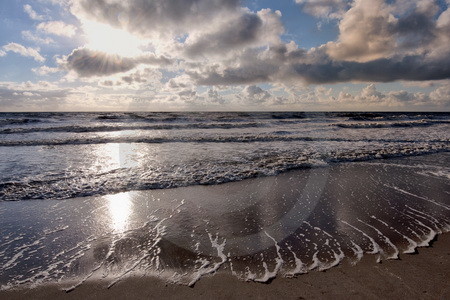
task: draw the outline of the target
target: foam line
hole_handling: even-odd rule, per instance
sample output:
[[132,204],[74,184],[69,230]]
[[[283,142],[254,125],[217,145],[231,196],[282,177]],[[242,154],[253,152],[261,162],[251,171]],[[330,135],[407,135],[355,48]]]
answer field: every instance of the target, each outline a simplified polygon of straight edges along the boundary
[[410,253],[415,253],[415,250],[418,246],[418,244],[413,240],[407,236],[403,234],[396,229],[391,226],[390,226],[385,222],[379,219],[372,215],[371,218],[381,223],[390,229],[397,233],[405,239],[409,244],[408,248],[403,251],[403,253],[412,254]]
[[371,254],[375,254],[379,253],[383,254],[384,253],[380,246],[376,243],[374,239],[361,230],[345,221],[341,220],[338,220],[341,222],[349,226],[360,233],[371,241],[373,250],[367,253]]
[[210,262],[206,260],[202,260],[202,265],[195,271],[193,275],[193,279],[188,283],[188,286],[193,286],[202,276],[216,272],[220,267],[220,266],[226,262],[228,258],[224,253],[224,248],[226,244],[225,238],[221,244],[218,243],[218,238],[220,237],[216,236],[214,240],[209,232],[208,234],[212,247],[216,249],[217,250],[217,254],[221,259],[222,260],[216,263],[212,265],[214,266],[207,268],[210,264]]
[[450,210],[450,207],[442,203],[437,202],[437,201],[411,193],[395,186],[389,185],[390,184],[385,184],[383,185],[389,188],[390,188],[407,195],[412,196],[416,198],[421,199],[428,202],[432,203],[443,208],[447,210]]
[[285,276],[288,277],[292,277],[298,274],[302,274],[307,273],[307,268],[305,264],[298,258],[296,254],[292,249],[292,247],[288,246],[289,251],[290,251],[294,258],[295,262],[295,267],[294,269],[290,271],[285,273]]
[[[429,233],[424,235],[424,237],[421,237],[421,241],[422,240],[418,245],[420,247],[426,247],[430,246],[429,242],[430,242],[436,237],[437,233],[436,231],[435,231],[430,227],[426,225],[420,221],[413,217],[408,215],[407,213],[404,214],[408,216],[412,219],[418,224],[423,227],[430,231],[429,232]],[[424,238],[425,236],[425,240]]]
[[254,280],[254,281],[261,282],[266,282],[276,277],[278,272],[283,264],[283,260],[280,253],[280,247],[274,238],[271,236],[265,231],[264,232],[274,243],[276,249],[277,255],[276,259],[275,257],[276,264],[273,270],[274,271],[270,271],[269,272],[268,267],[266,262],[262,262],[265,269],[265,273],[263,277],[255,279]]
[[357,244],[355,242],[351,241],[353,247],[351,247],[356,256],[356,262],[351,263],[354,264],[355,264],[360,261],[364,254],[364,252],[362,248]]
[[359,219],[358,220],[358,221],[364,224],[373,229],[377,232],[380,237],[384,238],[384,239],[388,245],[394,249],[394,253],[390,256],[387,257],[387,259],[398,259],[399,250],[398,249],[391,241],[390,239],[379,230],[375,227]]

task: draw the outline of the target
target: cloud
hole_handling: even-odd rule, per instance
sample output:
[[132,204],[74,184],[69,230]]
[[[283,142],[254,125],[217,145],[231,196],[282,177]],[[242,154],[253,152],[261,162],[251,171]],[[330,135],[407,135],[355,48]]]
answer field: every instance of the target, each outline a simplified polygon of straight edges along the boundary
[[278,11],[274,12],[269,9],[265,9],[255,13],[246,11],[242,11],[228,19],[224,19],[223,23],[219,23],[214,27],[209,26],[207,31],[203,32],[199,32],[187,38],[185,51],[190,58],[207,54],[211,55],[222,56],[230,52],[234,53],[248,47],[255,47],[278,43],[279,41],[279,36],[283,33],[284,29],[280,21],[281,13]]
[[309,87],[301,91],[301,93],[290,93],[285,97],[278,97],[274,100],[267,101],[266,104],[282,105],[290,107],[300,107],[301,109],[324,110],[377,110],[384,109],[401,110],[410,109],[421,110],[425,109],[438,110],[447,110],[450,106],[450,98],[445,95],[447,89],[449,93],[448,85],[442,85],[435,90],[429,93],[419,92],[410,92],[403,90],[395,90],[386,92],[382,92],[378,90],[376,85],[371,83],[353,92],[349,92],[346,87],[342,88],[336,87],[326,88],[323,86]]
[[44,76],[47,75],[61,71],[59,68],[54,68],[46,66],[42,66],[38,68],[33,68],[32,71],[37,74],[40,75]]
[[426,56],[422,55],[416,56],[406,56],[399,59],[395,58],[389,59],[383,58],[366,62],[350,62],[344,61],[338,62],[330,59],[326,61],[313,64],[301,63],[297,63],[293,65],[293,71],[307,83],[331,83],[355,81],[370,82],[390,82],[400,80],[410,80],[412,81],[445,79],[450,77],[450,63],[448,60],[432,61],[428,60]]
[[[157,91],[161,91],[164,87],[162,82],[162,73],[157,69],[151,68],[144,65],[125,73],[113,75],[104,78],[104,80],[99,81],[99,85],[105,87],[111,87],[116,88],[120,87],[126,89],[136,90],[142,92],[143,90],[148,91],[153,90]],[[97,79],[92,82],[98,82]]]
[[280,45],[279,47],[271,48],[262,53],[248,52],[236,58],[233,63],[225,64],[214,64],[185,70],[187,74],[199,85],[228,85],[255,84],[263,82],[289,82],[301,80],[304,84],[318,84],[348,82],[390,82],[400,80],[414,81],[431,80],[440,80],[450,78],[450,60],[443,58],[434,60],[425,55],[414,55],[401,57],[383,58],[366,62],[342,61],[337,61],[328,56],[324,47],[307,51],[300,49],[287,50],[286,46]]
[[398,55],[405,55],[422,54],[433,51],[434,46],[445,44],[445,35],[449,33],[440,22],[445,23],[448,10],[441,11],[442,15],[437,22],[435,16],[440,10],[436,3],[430,0],[412,1],[406,4],[402,1],[385,2],[384,0],[355,0],[351,8],[343,14],[339,24],[339,36],[337,41],[327,43],[327,52],[334,60],[341,60],[363,62],[383,58],[388,58]]
[[340,18],[350,5],[350,1],[346,0],[295,0],[296,3],[302,6],[303,11],[314,16],[322,18]]
[[204,28],[204,24],[210,24],[220,17],[235,11],[239,6],[240,0],[155,0],[151,1],[143,0],[122,1],[118,0],[81,0],[73,3],[72,12],[81,19],[85,18],[109,24],[116,27],[120,27],[131,32],[147,36],[164,32],[164,35],[180,34],[184,33],[188,30],[196,30],[200,28]]
[[158,51],[171,54],[175,52],[183,59],[201,59],[207,57],[213,57],[217,59],[222,56],[229,57],[234,53],[250,47],[256,47],[265,46],[279,41],[284,29],[280,20],[281,14],[278,10],[274,12],[269,9],[264,9],[257,12],[253,12],[240,6],[240,0],[155,0],[151,1],[141,0],[124,1],[112,0],[82,0],[73,3],[72,11],[80,20],[82,24],[93,21],[107,24],[127,31],[146,40]]
[[134,60],[129,58],[123,58],[117,55],[100,52],[87,49],[76,49],[69,55],[64,63],[65,67],[70,70],[74,70],[79,76],[83,77],[96,76],[94,75],[103,76],[128,71],[134,68],[136,64]]
[[20,44],[16,43],[10,43],[8,44],[3,46],[2,49],[7,52],[13,52],[21,55],[27,57],[31,57],[35,60],[39,62],[44,62],[45,58],[39,53],[39,49],[37,49],[29,47],[28,48]]
[[172,60],[164,56],[157,56],[153,54],[147,54],[132,58],[128,57],[124,57],[114,54],[108,54],[103,52],[82,48],[74,50],[69,56],[59,60],[59,64],[66,68],[66,69],[75,71],[80,77],[101,76],[105,76],[113,74],[126,72],[133,69],[141,64],[163,66],[167,66],[171,64]]
[[397,20],[394,17],[390,12],[389,6],[384,3],[384,0],[356,0],[354,4],[344,15],[339,24],[339,38],[338,42],[332,42],[328,43],[328,54],[332,57],[338,60],[350,60],[362,62],[389,56],[395,47],[395,38],[392,33],[393,28]]
[[77,29],[74,25],[63,23],[65,22],[59,21],[48,21],[50,22],[45,22],[38,24],[37,29],[46,33],[56,35],[58,36],[71,37],[75,35]]
[[450,82],[446,82],[448,83],[443,85],[439,87],[438,87],[433,91],[430,94],[430,99],[435,102],[440,103],[446,103],[448,107],[449,105],[450,107]]
[[36,83],[26,82],[22,83],[8,82],[0,82],[0,111],[49,111],[64,105],[65,102],[70,93],[67,89],[59,88],[53,84],[45,81],[40,81]]
[[39,36],[35,33],[32,33],[31,31],[22,31],[22,37],[27,40],[34,42],[38,44],[52,44],[56,42],[52,39],[48,37],[43,38]]
[[249,86],[246,86],[243,91],[245,97],[248,102],[255,103],[263,103],[269,99],[271,98],[271,94],[257,86],[253,85]]
[[[71,71],[66,78],[82,77],[82,81],[106,91],[136,92],[135,98],[174,103],[224,104],[229,105],[235,100],[250,105],[297,105],[303,103],[326,105],[344,103],[358,105],[362,108],[368,103],[374,107],[410,105],[436,101],[445,97],[447,92],[444,88],[436,89],[433,94],[413,93],[407,91],[379,92],[373,83],[399,81],[436,81],[450,78],[450,13],[447,8],[430,0],[409,1],[405,0],[386,1],[382,0],[295,0],[304,11],[316,17],[329,19],[338,26],[339,32],[335,40],[311,49],[302,48],[294,42],[287,42],[280,12],[267,9],[256,11],[243,7],[240,0],[81,0],[72,2],[71,11],[80,21],[84,29],[89,22],[124,30],[142,41],[138,52],[150,51],[138,56],[121,56],[102,52],[93,45],[76,49],[58,62],[61,68]],[[307,94],[295,94],[290,89],[312,85],[332,84],[343,82],[364,82],[369,84],[355,95],[345,91],[338,92],[324,87],[311,88]],[[266,83],[284,90],[262,89],[260,83]],[[50,70],[43,67],[34,71],[43,74]]]
[[[340,92],[338,96],[335,100],[338,104],[363,107],[365,106],[372,107],[422,107],[426,105],[429,107],[441,108],[450,106],[450,99],[440,96],[432,96],[437,93],[434,91],[428,94],[421,92],[414,92],[414,93],[403,90],[384,92],[379,92],[374,84],[369,84],[358,93],[354,95],[344,92]],[[443,88],[441,86],[438,90]],[[439,101],[436,101],[438,97]]]
[[44,20],[44,16],[40,15],[35,12],[31,6],[27,4],[23,6],[24,11],[25,11],[32,20],[40,21]]
[[0,51],[0,57],[6,56],[7,53],[5,51],[1,50]]

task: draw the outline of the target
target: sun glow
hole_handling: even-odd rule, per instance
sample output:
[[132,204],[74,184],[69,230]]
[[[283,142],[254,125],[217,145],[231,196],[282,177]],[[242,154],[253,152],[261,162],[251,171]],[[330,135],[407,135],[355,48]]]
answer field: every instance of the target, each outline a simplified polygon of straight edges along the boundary
[[123,233],[127,229],[130,215],[132,211],[132,201],[129,193],[121,193],[113,195],[106,196],[108,202],[108,206],[110,214],[110,225],[114,232],[119,233]]
[[90,49],[104,52],[110,54],[115,54],[128,57],[138,55],[142,52],[139,48],[142,43],[140,39],[132,35],[125,30],[117,29],[107,25],[88,21],[83,24],[83,28],[88,40],[87,47]]

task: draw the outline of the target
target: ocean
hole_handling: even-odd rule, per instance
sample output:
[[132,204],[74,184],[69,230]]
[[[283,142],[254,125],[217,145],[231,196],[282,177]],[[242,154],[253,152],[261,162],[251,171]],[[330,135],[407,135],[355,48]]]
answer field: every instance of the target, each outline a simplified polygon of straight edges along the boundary
[[215,184],[255,177],[270,176],[292,169],[307,168],[325,165],[331,162],[359,161],[402,156],[411,156],[450,150],[450,113],[321,113],[289,112],[235,113],[206,112],[199,113],[0,113],[0,201],[43,199],[61,199],[108,194],[126,191],[168,188],[201,184]]
[[364,255],[373,255],[375,260],[396,259],[432,242],[438,234],[450,231],[450,113],[262,112],[204,112],[162,113],[135,112],[131,113],[1,113],[0,118],[0,284],[2,290],[57,281],[65,291],[71,291],[89,280],[104,280],[106,288],[131,275],[157,277],[170,282],[193,285],[204,276],[225,271],[243,280],[267,282],[277,276],[295,276],[314,270],[325,270],[346,261],[356,264]]

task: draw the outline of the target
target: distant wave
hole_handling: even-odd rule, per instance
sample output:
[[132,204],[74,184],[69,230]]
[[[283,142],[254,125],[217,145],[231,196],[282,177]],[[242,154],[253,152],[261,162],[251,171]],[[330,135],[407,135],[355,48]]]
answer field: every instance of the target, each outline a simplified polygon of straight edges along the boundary
[[73,133],[94,132],[107,132],[131,130],[161,130],[184,129],[227,129],[250,128],[263,126],[264,124],[253,122],[249,122],[245,123],[197,123],[175,124],[164,124],[142,125],[102,125],[80,126],[76,125],[72,126],[39,127],[21,128],[9,128],[0,130],[0,134],[17,134],[39,132],[69,132]]
[[334,117],[345,118],[350,121],[402,121],[428,119],[440,119],[449,117],[449,113],[428,113],[402,112],[375,112],[371,113],[365,112],[355,112],[339,113],[335,113],[331,112],[325,114],[329,117]]
[[11,125],[23,124],[38,123],[42,121],[40,119],[26,118],[10,118],[6,119],[0,119],[0,126]]
[[420,140],[402,139],[361,139],[335,138],[331,137],[327,138],[319,137],[299,136],[289,135],[284,131],[279,131],[278,134],[241,135],[235,136],[184,136],[178,135],[170,136],[170,134],[166,136],[146,137],[94,137],[78,138],[35,140],[0,141],[0,146],[10,147],[19,146],[48,146],[71,145],[85,145],[96,144],[119,143],[207,143],[242,143],[265,142],[291,142],[296,141],[325,142],[329,141],[336,142],[366,142],[411,143],[418,143],[422,142],[431,143],[440,143],[449,144],[450,140],[446,139],[438,140],[428,140],[424,141]]
[[443,124],[450,124],[450,121],[446,120],[420,120],[418,121],[414,121],[392,122],[377,122],[355,123],[335,123],[331,125],[336,126],[342,128],[351,128],[355,129],[366,128],[384,128],[407,127],[424,127]]
[[57,121],[65,121],[70,120],[87,123],[91,122],[112,123],[172,123],[225,122],[252,122],[284,120],[299,121],[306,119],[343,119],[349,121],[411,121],[424,119],[429,120],[441,120],[450,118],[450,113],[442,113],[382,112],[117,112],[105,113],[87,112],[83,113],[80,112],[76,113],[0,113],[0,126],[10,125],[25,124],[36,122]]

